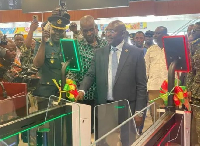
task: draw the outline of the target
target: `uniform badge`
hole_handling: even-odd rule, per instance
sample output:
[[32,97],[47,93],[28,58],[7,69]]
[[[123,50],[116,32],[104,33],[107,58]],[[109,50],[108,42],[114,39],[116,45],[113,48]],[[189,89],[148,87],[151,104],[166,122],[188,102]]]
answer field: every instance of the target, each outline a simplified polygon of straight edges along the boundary
[[53,65],[54,62],[54,59],[50,59],[50,61]]
[[60,20],[59,18],[57,21],[57,24],[61,24],[62,22],[61,18]]
[[128,52],[128,49],[126,49],[125,52]]
[[54,62],[55,61],[53,55],[54,57],[54,53],[53,52],[50,60],[50,61],[53,65]]

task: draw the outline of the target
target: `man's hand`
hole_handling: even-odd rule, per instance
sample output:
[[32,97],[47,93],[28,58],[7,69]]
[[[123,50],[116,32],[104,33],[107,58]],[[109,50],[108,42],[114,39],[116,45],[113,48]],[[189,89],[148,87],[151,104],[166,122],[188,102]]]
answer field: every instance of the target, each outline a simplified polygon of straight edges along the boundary
[[34,32],[38,27],[38,21],[33,21],[30,26],[30,31]]
[[78,94],[77,98],[76,96],[76,101],[81,100],[83,100],[84,96],[84,93],[81,91],[79,91]]
[[43,30],[42,33],[42,42],[47,42],[50,37],[50,35],[49,31]]
[[60,8],[59,7],[55,8],[52,12],[52,15],[59,15],[60,11]]
[[143,117],[138,116],[135,116],[134,120],[135,118],[136,127],[140,127],[142,125]]

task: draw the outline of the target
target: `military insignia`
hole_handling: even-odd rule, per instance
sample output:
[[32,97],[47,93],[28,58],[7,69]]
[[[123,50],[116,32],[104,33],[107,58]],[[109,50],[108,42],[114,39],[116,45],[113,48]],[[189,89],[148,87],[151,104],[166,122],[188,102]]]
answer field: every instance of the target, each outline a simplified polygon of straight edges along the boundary
[[128,49],[126,49],[125,52],[128,52]]
[[53,52],[50,60],[50,61],[53,65],[54,62],[54,57],[53,59],[54,54]]
[[54,59],[50,59],[50,61],[53,65],[54,62]]
[[57,24],[61,24],[62,22],[61,18],[60,20],[59,18],[57,21]]

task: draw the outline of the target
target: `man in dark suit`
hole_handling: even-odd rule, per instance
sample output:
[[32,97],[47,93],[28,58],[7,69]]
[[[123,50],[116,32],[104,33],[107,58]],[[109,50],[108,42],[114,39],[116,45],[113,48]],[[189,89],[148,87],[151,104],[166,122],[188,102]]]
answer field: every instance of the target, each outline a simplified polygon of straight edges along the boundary
[[[146,72],[145,68],[145,64],[143,50],[141,50],[124,42],[124,36],[126,28],[123,22],[117,20],[110,23],[106,29],[106,35],[109,46],[102,48],[98,49],[95,53],[94,58],[91,64],[91,66],[88,72],[85,76],[80,86],[79,94],[77,99],[83,99],[84,94],[90,87],[95,80],[96,82],[97,88],[97,92],[96,104],[104,104],[109,103],[113,101],[117,101],[127,99],[129,102],[131,110],[133,114],[138,111],[142,110],[143,108],[147,106]],[[140,126],[142,122],[143,116],[144,115],[140,114],[134,118],[137,126]]]

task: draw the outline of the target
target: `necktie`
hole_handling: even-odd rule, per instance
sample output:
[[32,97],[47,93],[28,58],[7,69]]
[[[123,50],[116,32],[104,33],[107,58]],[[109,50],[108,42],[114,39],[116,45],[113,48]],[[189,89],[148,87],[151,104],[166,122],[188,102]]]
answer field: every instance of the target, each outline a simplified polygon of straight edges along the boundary
[[112,50],[112,88],[114,85],[115,79],[117,71],[118,65],[117,51],[118,49],[113,47]]

